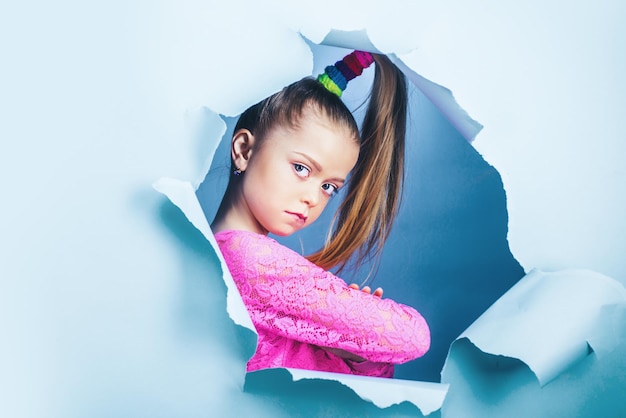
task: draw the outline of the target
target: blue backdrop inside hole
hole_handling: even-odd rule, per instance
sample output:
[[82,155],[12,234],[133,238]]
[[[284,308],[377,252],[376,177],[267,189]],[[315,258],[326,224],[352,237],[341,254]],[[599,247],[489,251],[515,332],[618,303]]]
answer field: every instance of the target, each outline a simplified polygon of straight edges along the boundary
[[[431,329],[431,350],[423,357],[396,367],[395,378],[437,382],[451,343],[459,335],[493,303],[524,275],[523,269],[511,253],[507,241],[507,225],[506,194],[499,174],[413,84],[409,82],[409,112],[407,125],[405,186],[399,213],[383,252],[380,266],[368,283],[373,287],[383,287],[385,297],[414,307],[425,317]],[[197,195],[209,222],[213,220],[227,184],[230,173],[230,141],[237,118],[224,118],[228,128],[218,147],[209,172],[197,190]],[[310,227],[289,237],[272,237],[300,253],[309,254],[320,248],[326,237],[331,220],[342,197],[339,193],[331,201],[320,218]],[[373,70],[352,81],[344,94],[344,101],[355,113],[356,119],[360,122]],[[340,48],[313,46],[316,74],[351,51]],[[360,283],[370,272],[370,266],[364,266],[359,270],[344,271],[341,276],[345,281]]]

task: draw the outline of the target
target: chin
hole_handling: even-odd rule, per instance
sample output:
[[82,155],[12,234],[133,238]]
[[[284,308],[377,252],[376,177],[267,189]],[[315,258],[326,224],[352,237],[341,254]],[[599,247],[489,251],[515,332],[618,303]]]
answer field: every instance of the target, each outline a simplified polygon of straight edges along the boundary
[[277,229],[270,229],[269,232],[270,233],[276,236],[285,237],[287,237],[291,235],[300,230],[300,228],[293,228],[285,227],[287,228]]
[[286,237],[292,235],[292,234],[297,231],[270,231],[270,233],[276,236]]

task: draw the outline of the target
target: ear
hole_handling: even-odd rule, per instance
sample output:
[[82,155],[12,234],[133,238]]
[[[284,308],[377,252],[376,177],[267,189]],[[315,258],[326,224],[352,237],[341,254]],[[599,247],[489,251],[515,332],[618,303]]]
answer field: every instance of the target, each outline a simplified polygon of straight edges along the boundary
[[239,170],[244,171],[246,170],[248,165],[255,139],[251,132],[246,129],[241,129],[234,133],[231,144],[231,157],[234,164]]

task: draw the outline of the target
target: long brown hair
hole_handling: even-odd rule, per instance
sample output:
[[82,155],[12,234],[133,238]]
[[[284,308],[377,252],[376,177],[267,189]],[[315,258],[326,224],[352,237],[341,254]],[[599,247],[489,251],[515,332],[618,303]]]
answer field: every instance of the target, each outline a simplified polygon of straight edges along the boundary
[[360,154],[356,165],[351,174],[347,194],[335,218],[335,227],[329,239],[321,250],[309,256],[309,260],[326,269],[338,267],[339,272],[353,256],[357,267],[371,257],[376,258],[380,256],[385,242],[388,237],[401,200],[404,176],[404,157],[408,94],[404,75],[386,56],[375,54],[375,75],[367,111],[362,125]]
[[306,258],[325,269],[336,267],[341,271],[351,259],[358,266],[371,257],[378,257],[388,236],[400,203],[404,173],[404,151],[407,105],[406,81],[401,71],[384,55],[373,54],[376,63],[374,80],[360,135],[353,116],[342,100],[313,78],[306,78],[294,83],[250,108],[242,114],[234,130],[247,129],[261,142],[266,134],[275,126],[297,127],[305,110],[312,110],[330,118],[332,122],[348,129],[357,141],[361,137],[359,158],[351,173],[346,196],[334,218],[334,228],[322,249]]

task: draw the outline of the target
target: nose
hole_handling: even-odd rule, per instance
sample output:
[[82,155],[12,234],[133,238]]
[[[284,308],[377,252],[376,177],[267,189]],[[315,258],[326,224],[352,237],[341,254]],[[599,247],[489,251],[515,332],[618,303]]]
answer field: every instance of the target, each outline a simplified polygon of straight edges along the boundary
[[320,191],[317,186],[311,186],[307,185],[307,187],[303,191],[301,197],[301,201],[310,207],[316,206],[319,202],[319,195]]

